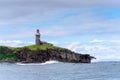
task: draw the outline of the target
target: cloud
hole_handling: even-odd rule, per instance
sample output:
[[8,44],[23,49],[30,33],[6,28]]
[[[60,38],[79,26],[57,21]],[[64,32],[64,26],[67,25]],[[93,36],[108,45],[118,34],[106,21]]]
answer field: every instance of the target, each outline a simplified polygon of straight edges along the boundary
[[120,54],[119,55],[120,51],[120,40],[94,40],[92,41],[88,42],[90,43],[82,43],[76,42],[78,43],[74,42],[68,45],[68,48],[74,51],[82,53],[89,54],[96,57],[97,59],[94,61],[118,61],[119,60],[120,62],[120,56],[119,58]]
[[27,23],[43,21],[45,18],[45,20],[49,18],[49,19],[62,13],[63,12],[65,12],[75,10],[79,10],[83,8],[87,8],[100,7],[109,7],[120,6],[120,1],[118,0],[106,0],[102,1],[98,0],[91,0],[93,1],[87,0],[76,0],[72,1],[62,0],[43,0],[45,1],[41,0],[23,0],[25,1],[17,0],[9,0],[11,1],[7,0],[0,0],[0,23]]
[[[119,3],[120,5],[120,1],[116,0],[106,0],[102,1],[96,0],[89,1],[91,0],[76,0],[72,1],[62,0],[43,0],[45,1],[39,0],[26,0],[22,1],[18,0],[10,0],[12,1],[7,0],[3,1],[4,0],[0,0],[0,12],[1,10],[0,17],[0,35],[2,40],[5,39],[5,40],[16,39],[22,39],[33,38],[34,36],[34,32],[36,28],[40,28],[42,36],[52,38],[58,38],[56,39],[63,38],[67,38],[65,39],[72,38],[76,39],[75,38],[79,39],[84,38],[93,38],[98,37],[102,39],[103,38],[111,38],[112,35],[113,39],[119,39],[119,31],[120,33],[119,24],[120,24],[119,21],[120,20],[119,15],[117,18],[111,19],[104,19],[106,18],[102,15],[100,13],[98,14],[100,8],[98,7],[104,7],[108,6],[111,9],[110,7],[118,6]],[[101,8],[105,11],[108,9]],[[96,8],[98,9],[93,9]],[[113,12],[116,13],[118,12]]]
[[[87,22],[75,25],[71,25],[74,24],[74,19],[75,21],[76,19],[74,18],[72,19],[73,21],[65,20],[67,21],[72,24],[70,25],[72,26],[51,26],[44,28],[42,28],[43,34],[44,36],[48,35],[47,36],[55,37],[59,36],[60,37],[69,37],[80,38],[84,38],[82,37],[87,38],[91,38],[89,37],[93,38],[97,37],[95,38],[107,39],[111,39],[112,36],[112,39],[119,39],[119,31],[120,33],[119,25],[118,21],[120,20],[116,19],[115,19],[111,21],[111,20],[104,21],[100,20],[101,21],[89,22],[91,23]],[[78,20],[75,22],[79,21],[81,20]],[[81,19],[80,17],[79,19]]]
[[[74,26],[73,24],[72,26],[72,21],[70,21],[71,25],[67,26],[63,25],[67,23],[65,23],[62,25],[46,26],[40,27],[42,26],[38,27],[35,27],[23,25],[12,25],[0,27],[0,33],[1,39],[9,40],[12,39],[14,40],[19,39],[27,39],[29,38],[34,39],[35,30],[38,28],[39,28],[41,32],[41,35],[44,39],[44,37],[60,39],[64,38],[69,39],[71,39],[69,38],[77,40],[80,39],[93,38],[97,38],[97,39],[99,38],[104,40],[107,39],[119,39],[119,31],[120,33],[119,24],[120,24],[119,21],[118,23],[119,19],[115,19],[111,21],[111,20],[104,21],[100,20],[99,22],[99,20],[94,22],[90,22],[89,24],[89,22],[78,24]],[[75,20],[76,16],[72,19]],[[70,20],[65,20],[68,21]],[[77,21],[79,21],[78,19]],[[73,22],[74,24],[74,21]]]
[[99,40],[95,39],[89,42],[94,43],[104,42],[104,40]]
[[9,40],[3,41],[5,40],[0,40],[0,47],[1,45],[5,46],[18,47],[20,47],[28,45],[32,45],[34,43],[32,42],[25,42],[18,40]]
[[2,27],[4,28],[0,29],[0,32],[1,40],[18,40],[27,39],[32,38],[30,39],[34,38],[35,34],[35,28],[33,28],[22,26],[21,27],[17,26],[18,27],[14,26],[16,27],[13,26],[9,27],[10,26],[5,26],[7,27]]

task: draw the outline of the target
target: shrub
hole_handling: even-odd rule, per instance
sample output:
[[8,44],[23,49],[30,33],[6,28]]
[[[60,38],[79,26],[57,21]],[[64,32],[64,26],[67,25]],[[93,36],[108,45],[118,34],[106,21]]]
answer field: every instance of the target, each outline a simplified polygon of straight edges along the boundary
[[17,61],[18,59],[16,55],[12,53],[7,53],[9,54],[0,54],[0,59],[2,60],[9,61],[7,60],[12,60]]

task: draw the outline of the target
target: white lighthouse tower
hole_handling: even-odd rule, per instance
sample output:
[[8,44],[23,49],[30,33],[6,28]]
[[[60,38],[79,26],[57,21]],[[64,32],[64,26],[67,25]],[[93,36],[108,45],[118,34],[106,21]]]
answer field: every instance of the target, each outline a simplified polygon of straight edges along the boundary
[[35,33],[36,36],[36,40],[35,41],[36,45],[40,45],[40,32],[38,28],[36,31],[36,35]]

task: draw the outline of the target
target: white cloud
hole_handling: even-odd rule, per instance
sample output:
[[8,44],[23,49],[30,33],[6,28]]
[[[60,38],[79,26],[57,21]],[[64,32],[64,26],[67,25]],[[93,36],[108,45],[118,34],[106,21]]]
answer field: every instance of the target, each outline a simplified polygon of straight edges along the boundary
[[75,51],[75,47],[81,45],[79,42],[73,42],[75,43],[71,43],[70,46],[69,44],[67,48],[71,50]]
[[[22,26],[18,25],[11,25],[4,27],[6,26],[1,27],[0,25],[0,39],[3,40],[14,40],[31,39],[33,40],[35,36],[34,33],[35,35],[35,31],[38,27],[40,29],[42,38],[46,37],[49,38],[53,39],[53,41],[60,41],[64,39],[68,41],[69,43],[69,39],[74,39],[71,41],[75,41],[77,40],[81,41],[81,39],[83,40],[96,38],[97,39],[102,39],[99,42],[102,42],[104,39],[109,40],[120,39],[119,35],[120,33],[120,27],[118,27],[120,23],[118,22],[120,19],[113,19],[115,20],[110,21],[112,20],[104,21],[100,21],[89,23],[79,24],[76,26],[72,26],[58,25],[50,26],[40,27],[42,26],[35,27],[31,27],[23,25]],[[97,42],[99,41],[94,40],[93,42]],[[72,19],[75,20],[75,18]],[[4,32],[1,31],[6,31]],[[11,33],[8,32],[13,32]],[[71,21],[70,23],[72,23]]]
[[[108,20],[104,19],[104,17],[100,15],[97,14],[96,11],[92,10],[91,9],[97,6],[102,6],[106,4],[106,6],[110,6],[120,4],[120,1],[116,0],[106,0],[102,1],[96,0],[91,1],[89,0],[77,0],[73,1],[61,0],[56,1],[54,0],[48,1],[50,0],[41,1],[43,0],[24,0],[26,1],[15,0],[7,1],[9,0],[2,1],[0,0],[1,1],[0,6],[1,6],[0,21],[0,33],[1,39],[9,40],[12,39],[18,39],[33,38],[34,36],[34,34],[35,28],[39,28],[41,29],[41,33],[43,37],[47,37],[54,38],[58,39],[62,37],[63,38],[71,38],[71,37],[75,39],[75,38],[80,39],[84,37],[85,38],[98,38],[98,37],[102,39],[106,38],[110,39],[112,35],[113,40],[114,39],[119,39],[119,35],[120,29],[119,25],[120,25],[119,21],[120,21],[119,17],[114,19]],[[6,30],[4,29],[9,29],[16,30],[12,32],[14,33],[7,33],[3,32],[2,34],[2,30]],[[74,15],[74,12],[78,14],[76,15],[70,16],[69,17],[69,13],[71,14],[72,12]],[[28,23],[28,25],[21,25],[21,23]],[[92,8],[90,9],[87,9],[82,7],[87,7]],[[50,23],[54,25],[45,25],[50,22]],[[63,18],[65,15],[65,14],[68,15],[68,17]],[[39,26],[39,24],[45,24],[43,26]],[[29,23],[32,23],[32,28],[31,26]],[[8,7],[6,9],[6,5],[10,7]],[[34,23],[34,22],[38,22],[39,23]],[[60,17],[61,19],[59,20]],[[13,4],[14,2],[14,6]]]
[[82,43],[82,44],[78,42],[76,43],[77,42],[73,43],[72,42],[69,46],[68,44],[68,48],[72,50],[80,53],[89,54],[96,57],[97,59],[93,61],[118,61],[119,60],[120,62],[120,53],[119,55],[120,51],[120,40],[109,40],[111,41],[107,40],[102,41],[104,40],[92,40],[94,41],[90,41],[89,43]]
[[[19,26],[15,25],[16,26],[12,27],[14,25],[0,27],[0,35],[2,40],[5,39],[3,40],[8,40],[25,39],[29,38],[34,39],[35,30],[38,28],[41,30],[41,36],[44,37],[54,38],[57,39],[55,40],[64,38],[68,39],[70,38],[75,39],[74,42],[77,39],[95,38],[106,39],[110,40],[115,39],[120,39],[119,37],[120,27],[118,27],[120,23],[119,22],[118,23],[119,19],[113,19],[115,20],[105,21],[99,21],[90,23],[78,24],[77,26],[71,25],[73,26],[65,26],[64,24],[62,25],[47,26],[43,27],[39,26],[41,27],[28,27],[24,25],[23,26]],[[5,31],[6,29],[6,32],[2,32],[2,30]],[[8,33],[11,31],[13,33]],[[75,20],[75,19],[76,18],[72,19]],[[70,23],[72,23],[71,21]],[[74,24],[74,21],[73,22]]]
[[1,45],[5,46],[18,47],[26,46],[27,45],[32,45],[34,43],[32,42],[23,42],[19,40],[9,40],[3,41],[5,40],[0,40],[0,47]]
[[104,42],[104,40],[100,40],[99,40],[96,39],[89,42],[93,43]]
[[64,0],[43,0],[45,1],[41,0],[23,0],[25,1],[17,0],[0,0],[0,12],[1,10],[0,17],[0,23],[26,23],[35,22],[39,22],[45,19],[49,19],[55,16],[59,13],[60,14],[62,13],[60,12],[70,11],[78,9],[86,8],[101,7],[114,7],[118,6],[119,8],[120,4],[120,1],[118,0],[106,0],[102,1],[98,0],[91,0],[93,1],[87,0],[76,0],[72,1]]

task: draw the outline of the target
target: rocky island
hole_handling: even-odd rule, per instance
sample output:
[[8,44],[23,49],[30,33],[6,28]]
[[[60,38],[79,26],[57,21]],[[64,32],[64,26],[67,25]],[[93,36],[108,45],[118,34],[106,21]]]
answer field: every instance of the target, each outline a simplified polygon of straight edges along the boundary
[[84,54],[76,53],[70,50],[56,46],[55,46],[52,44],[46,42],[40,41],[40,35],[39,30],[37,30],[36,37],[36,45],[33,45],[21,47],[16,47],[16,48],[14,47],[0,46],[0,61],[3,62],[14,62],[29,63],[40,63],[51,60],[56,60],[62,62],[66,62],[81,63],[90,63],[91,61],[94,57],[93,57],[88,54]]

